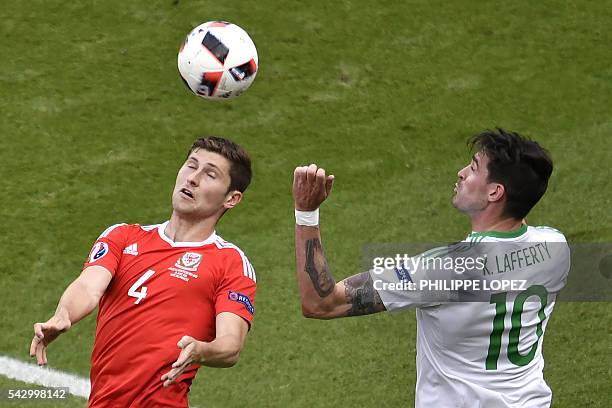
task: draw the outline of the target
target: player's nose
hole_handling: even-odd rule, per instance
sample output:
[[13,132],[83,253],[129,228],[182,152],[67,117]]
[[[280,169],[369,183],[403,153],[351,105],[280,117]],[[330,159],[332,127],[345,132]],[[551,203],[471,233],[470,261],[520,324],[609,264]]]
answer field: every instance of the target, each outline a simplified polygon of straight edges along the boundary
[[188,175],[186,180],[189,185],[193,186],[197,186],[198,185],[199,175],[198,177],[198,172],[194,171]]
[[467,166],[461,169],[457,172],[457,177],[458,175],[459,180],[463,180],[464,179],[464,175],[463,175],[465,170]]

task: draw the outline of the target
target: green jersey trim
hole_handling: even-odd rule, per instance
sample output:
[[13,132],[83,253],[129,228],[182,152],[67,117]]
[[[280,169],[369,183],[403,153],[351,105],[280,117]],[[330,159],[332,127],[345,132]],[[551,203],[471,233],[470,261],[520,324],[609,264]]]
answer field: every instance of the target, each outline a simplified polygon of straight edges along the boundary
[[526,224],[522,224],[520,228],[512,231],[494,231],[472,232],[468,238],[486,237],[503,238],[509,239],[510,238],[516,238],[526,233],[528,228]]

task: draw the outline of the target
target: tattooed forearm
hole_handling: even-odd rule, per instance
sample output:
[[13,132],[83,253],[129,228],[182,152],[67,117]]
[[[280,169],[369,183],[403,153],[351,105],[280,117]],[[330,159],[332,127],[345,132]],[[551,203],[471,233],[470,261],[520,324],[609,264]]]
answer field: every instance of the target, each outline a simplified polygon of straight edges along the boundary
[[321,244],[320,239],[308,239],[305,244],[306,250],[305,270],[310,278],[316,291],[321,298],[327,297],[333,290],[335,285],[335,281],[332,275],[330,274],[327,262]]
[[346,316],[355,316],[376,313],[386,310],[386,309],[378,293],[373,286],[373,281],[369,272],[364,272],[345,279],[343,282],[345,286],[345,293],[347,300],[351,307],[347,312]]

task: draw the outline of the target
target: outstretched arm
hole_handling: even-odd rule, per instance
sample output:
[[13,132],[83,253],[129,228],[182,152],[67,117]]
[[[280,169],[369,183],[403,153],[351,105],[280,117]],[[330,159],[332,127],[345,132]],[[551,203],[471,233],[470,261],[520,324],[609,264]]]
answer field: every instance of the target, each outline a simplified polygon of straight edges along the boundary
[[52,341],[94,310],[112,278],[111,274],[106,268],[99,266],[90,266],[84,270],[78,278],[70,284],[61,297],[55,313],[48,321],[34,323],[34,336],[31,343],[30,356],[36,358],[39,365],[47,364],[46,348]]
[[297,167],[294,173],[293,191],[297,218],[305,216],[305,225],[296,225],[295,235],[296,239],[296,265],[303,315],[310,318],[327,319],[376,313],[386,310],[377,292],[374,288],[372,279],[368,271],[349,277],[337,284],[330,271],[323,249],[318,221],[318,213],[314,214],[318,209],[320,205],[331,193],[334,177],[325,175],[325,170],[314,165],[306,167]]

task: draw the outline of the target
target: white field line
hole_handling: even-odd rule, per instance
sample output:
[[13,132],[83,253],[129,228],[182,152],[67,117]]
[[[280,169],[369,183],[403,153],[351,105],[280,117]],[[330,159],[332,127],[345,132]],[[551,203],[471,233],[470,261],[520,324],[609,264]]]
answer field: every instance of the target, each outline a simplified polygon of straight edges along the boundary
[[[47,387],[67,387],[70,393],[76,396],[88,399],[91,388],[89,379],[66,373],[46,367],[41,367],[35,364],[28,363],[8,357],[0,355],[0,374],[12,379],[32,384],[41,385]],[[189,408],[196,408],[193,405]]]
[[87,398],[89,397],[91,387],[89,379],[81,377],[45,367],[39,367],[38,365],[25,362],[5,356],[0,356],[0,374],[12,379],[32,384],[35,384],[47,387],[67,387],[70,393],[76,396]]

